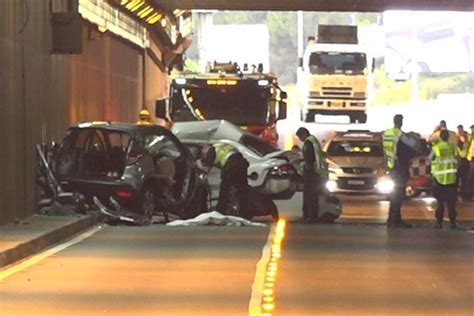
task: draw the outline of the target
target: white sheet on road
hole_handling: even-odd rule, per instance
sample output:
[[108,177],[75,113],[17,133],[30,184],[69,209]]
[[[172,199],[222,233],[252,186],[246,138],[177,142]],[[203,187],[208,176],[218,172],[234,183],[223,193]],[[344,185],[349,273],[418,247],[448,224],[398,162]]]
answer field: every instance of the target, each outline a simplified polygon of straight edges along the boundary
[[201,214],[194,218],[186,220],[177,220],[167,223],[167,226],[202,226],[207,225],[230,226],[248,226],[265,227],[266,224],[254,222],[250,221],[246,219],[234,216],[227,216],[215,211]]

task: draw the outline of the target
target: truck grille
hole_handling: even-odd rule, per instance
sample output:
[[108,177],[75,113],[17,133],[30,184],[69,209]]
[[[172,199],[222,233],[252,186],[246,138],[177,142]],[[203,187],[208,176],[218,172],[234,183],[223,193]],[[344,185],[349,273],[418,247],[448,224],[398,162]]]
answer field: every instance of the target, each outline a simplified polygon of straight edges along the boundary
[[349,96],[349,98],[352,94],[352,88],[350,87],[322,87],[322,95],[325,96]]
[[353,167],[350,167],[346,168],[342,168],[342,169],[344,173],[353,174],[361,174],[372,173],[373,169],[371,168]]

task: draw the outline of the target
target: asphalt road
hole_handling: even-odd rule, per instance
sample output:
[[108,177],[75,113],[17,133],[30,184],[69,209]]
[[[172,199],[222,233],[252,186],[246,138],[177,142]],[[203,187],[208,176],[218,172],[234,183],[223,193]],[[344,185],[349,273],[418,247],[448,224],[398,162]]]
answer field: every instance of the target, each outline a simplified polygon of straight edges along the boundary
[[[469,230],[433,229],[433,213],[423,200],[410,201],[405,204],[403,213],[405,220],[418,224],[414,229],[387,229],[383,224],[387,214],[387,203],[374,197],[343,196],[343,215],[336,224],[305,224],[299,221],[301,198],[298,194],[290,201],[279,203],[281,214],[289,219],[278,240],[275,225],[264,227],[168,227],[158,223],[147,227],[104,226],[88,237],[51,256],[47,256],[27,268],[11,267],[16,273],[0,280],[0,315],[249,315],[259,315],[264,306],[273,315],[472,315],[474,311],[474,234]],[[461,223],[466,227],[473,225],[474,213],[473,204],[459,205]],[[270,305],[263,305],[264,299],[269,299]],[[271,272],[271,282],[267,279]]]

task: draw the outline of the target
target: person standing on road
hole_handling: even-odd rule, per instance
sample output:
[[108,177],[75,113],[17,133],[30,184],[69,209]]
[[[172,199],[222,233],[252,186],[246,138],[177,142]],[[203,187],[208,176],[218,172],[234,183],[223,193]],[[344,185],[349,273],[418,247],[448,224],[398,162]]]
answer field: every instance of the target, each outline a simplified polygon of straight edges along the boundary
[[459,155],[458,170],[457,176],[458,182],[458,186],[460,191],[460,195],[463,200],[468,200],[467,193],[468,189],[467,184],[469,173],[469,162],[467,158],[468,154],[471,136],[463,129],[463,125],[458,125],[457,130],[458,142],[457,147]]
[[319,196],[323,193],[321,189],[324,177],[327,175],[328,169],[326,160],[320,144],[317,138],[309,133],[308,129],[302,127],[297,130],[296,135],[303,144],[302,152],[304,164],[303,169],[303,220],[309,222],[316,222],[318,218],[319,208]]
[[249,163],[235,147],[229,144],[215,144],[212,146],[207,146],[202,149],[202,158],[197,161],[197,166],[202,170],[207,171],[215,165],[221,169],[221,180],[219,190],[219,195],[216,210],[223,214],[228,214],[228,207],[231,202],[230,197],[232,189],[234,188],[239,206],[239,210],[240,216],[244,217],[248,212],[249,186],[247,178],[247,172]]
[[432,161],[431,170],[435,183],[434,192],[434,196],[437,200],[436,219],[437,220],[435,228],[442,228],[445,204],[447,205],[449,218],[451,226],[453,229],[457,228],[456,221],[456,211],[455,207],[457,195],[457,181],[458,159],[458,151],[455,145],[448,142],[449,136],[449,132],[445,130],[440,132],[440,141],[432,147],[432,151],[429,156]]
[[458,145],[458,137],[455,132],[451,131],[447,129],[447,125],[445,120],[441,120],[439,124],[439,128],[431,135],[430,140],[433,145],[440,141],[440,135],[441,131],[445,130],[448,131],[448,142],[456,146]]
[[467,189],[466,195],[470,201],[474,198],[474,124],[470,126],[471,130],[471,134],[467,158],[469,162],[469,175],[467,181],[467,185],[466,187]]
[[409,136],[400,130],[403,124],[403,116],[398,114],[393,117],[394,127],[386,130],[383,134],[383,145],[386,167],[394,184],[394,188],[390,196],[389,214],[387,222],[387,227],[395,227],[410,228],[412,225],[402,220],[401,213],[401,208],[405,195],[405,189],[409,176],[409,161],[406,155],[400,155],[401,152],[398,147],[399,143],[400,142],[409,147],[414,149],[417,143],[415,138]]

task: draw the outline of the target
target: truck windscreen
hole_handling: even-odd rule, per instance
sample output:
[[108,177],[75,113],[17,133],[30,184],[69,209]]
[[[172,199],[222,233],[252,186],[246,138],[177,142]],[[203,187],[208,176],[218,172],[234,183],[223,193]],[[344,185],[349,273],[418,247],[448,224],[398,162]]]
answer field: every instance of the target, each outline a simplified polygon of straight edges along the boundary
[[221,119],[227,120],[237,125],[262,125],[270,123],[269,111],[270,93],[270,87],[259,87],[256,82],[238,82],[237,84],[230,86],[225,85],[221,86],[215,85],[211,86],[207,85],[192,85],[184,87],[174,87],[173,90],[171,110],[171,118],[175,121],[186,121],[200,119],[204,120]]
[[336,73],[345,74],[353,74],[355,75],[367,73],[367,61],[366,54],[362,53],[351,53],[329,52],[315,52],[310,55],[309,64],[309,69],[311,74],[332,74]]

